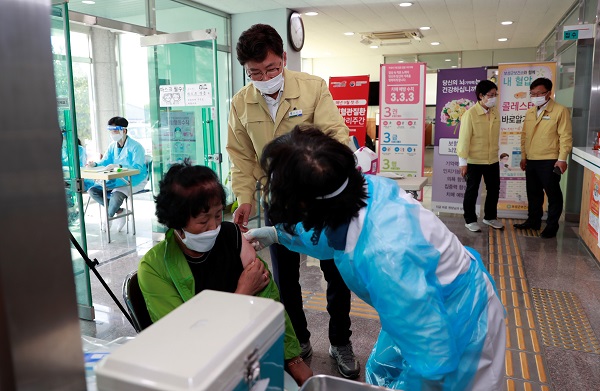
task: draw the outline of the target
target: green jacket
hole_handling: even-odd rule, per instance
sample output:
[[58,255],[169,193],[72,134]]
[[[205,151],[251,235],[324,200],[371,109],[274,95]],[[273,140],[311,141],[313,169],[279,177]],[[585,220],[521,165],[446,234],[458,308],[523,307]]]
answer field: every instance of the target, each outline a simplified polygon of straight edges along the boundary
[[[186,259],[183,253],[176,242],[175,236],[171,228],[165,233],[165,239],[156,245],[143,256],[138,267],[138,279],[152,322],[157,321],[182,304],[192,298],[195,294],[195,281]],[[287,313],[285,313],[284,356],[286,360],[298,356],[301,351],[300,346]],[[280,300],[278,289],[271,277],[269,284],[256,296],[270,298],[276,301]],[[261,260],[267,268],[266,263]]]

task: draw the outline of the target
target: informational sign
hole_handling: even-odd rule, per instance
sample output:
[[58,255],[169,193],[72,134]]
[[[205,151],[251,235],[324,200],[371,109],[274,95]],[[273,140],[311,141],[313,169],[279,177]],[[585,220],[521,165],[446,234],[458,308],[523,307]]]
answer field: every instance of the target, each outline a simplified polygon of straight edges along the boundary
[[592,177],[589,207],[588,230],[598,242],[600,240],[598,236],[599,226],[599,213],[600,191],[600,175],[596,174]]
[[330,77],[329,82],[329,89],[332,95],[333,99],[350,131],[350,136],[355,136],[360,146],[365,146],[369,87],[369,75],[363,75],[361,76]]
[[60,109],[70,109],[69,98],[68,96],[60,96],[58,97],[57,98],[57,107]]
[[[461,117],[463,113],[477,103],[475,90],[478,83],[486,78],[487,73],[486,68],[439,69],[438,74],[434,152],[432,188],[432,210],[437,212],[458,213],[463,213],[463,202],[466,183],[460,174],[457,152],[457,148]],[[479,209],[479,202],[476,208]]]
[[212,87],[211,83],[197,83],[193,84],[159,85],[159,103],[160,107],[171,107],[194,106],[212,106]]
[[563,27],[563,40],[572,40],[585,39],[589,39],[594,37],[595,28],[595,24],[583,24],[579,25],[572,25]]
[[530,102],[529,91],[531,83],[538,78],[545,77],[555,82],[556,68],[556,62],[543,62],[539,63],[499,64],[498,75],[499,98],[498,109],[501,117],[499,148],[500,174],[501,180],[498,213],[499,217],[526,218],[527,214],[527,201],[525,175],[524,171],[520,169],[521,153],[521,142],[523,123],[526,112],[534,104]]
[[161,112],[161,126],[159,135],[160,149],[162,155],[161,160],[168,165],[176,163],[181,163],[186,158],[190,158],[194,164],[197,160],[196,151],[195,122],[195,117],[193,112]]
[[159,103],[160,107],[170,107],[185,106],[184,85],[182,84],[178,84],[176,85],[163,85],[159,86]]
[[211,106],[213,102],[212,101],[212,88],[211,83],[199,83],[195,84],[185,84],[185,106]]
[[380,86],[381,90],[379,136],[379,152],[380,172],[395,172],[410,177],[423,176],[424,161],[425,97],[425,85],[426,63],[404,63],[400,64],[381,64],[381,73]]

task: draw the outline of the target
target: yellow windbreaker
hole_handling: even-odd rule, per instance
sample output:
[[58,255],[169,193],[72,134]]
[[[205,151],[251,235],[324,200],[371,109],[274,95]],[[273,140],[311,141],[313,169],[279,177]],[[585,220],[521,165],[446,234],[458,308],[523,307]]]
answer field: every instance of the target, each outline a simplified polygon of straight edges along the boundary
[[523,131],[521,135],[521,149],[522,157],[531,160],[546,160],[557,159],[566,161],[572,149],[572,128],[570,111],[566,107],[561,105],[551,99],[539,117],[537,115],[537,107],[530,108],[527,112],[524,120]]
[[[239,204],[253,203],[256,183],[263,175],[259,162],[264,146],[275,138],[290,132],[298,124],[314,124],[324,132],[331,131],[334,138],[347,146],[349,139],[349,130],[332,98],[326,83],[322,78],[304,73],[284,69],[284,87],[275,121],[271,117],[266,101],[259,91],[250,83],[233,96],[229,115],[227,148],[232,164],[232,187]],[[301,109],[301,115],[297,114]]]
[[499,140],[500,118],[498,111],[495,107],[490,108],[487,114],[479,102],[463,114],[460,120],[460,127],[457,153],[460,158],[467,159],[469,164],[492,164],[499,161]]

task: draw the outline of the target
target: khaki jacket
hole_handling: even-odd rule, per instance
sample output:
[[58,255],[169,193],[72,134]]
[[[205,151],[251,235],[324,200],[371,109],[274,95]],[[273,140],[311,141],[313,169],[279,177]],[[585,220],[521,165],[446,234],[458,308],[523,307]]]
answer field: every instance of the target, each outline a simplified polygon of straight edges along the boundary
[[460,129],[457,149],[457,153],[460,158],[467,159],[468,164],[493,164],[499,161],[499,142],[500,116],[497,109],[493,107],[486,113],[479,101],[478,103],[465,112],[460,119]]
[[[284,69],[284,87],[275,121],[271,118],[266,101],[252,83],[242,88],[232,99],[228,123],[228,139],[226,148],[232,162],[232,187],[240,205],[255,202],[254,195],[256,183],[263,175],[259,162],[264,146],[275,138],[290,132],[294,126],[301,124],[314,124],[324,132],[331,131],[334,138],[347,145],[349,140],[349,130],[332,98],[326,83],[322,78],[304,73]],[[290,116],[290,111],[302,110],[301,116]]]
[[551,99],[539,117],[537,115],[537,107],[530,108],[527,112],[524,120],[523,131],[521,135],[521,148],[522,158],[530,160],[550,160],[557,159],[566,161],[572,149],[572,128],[570,110]]

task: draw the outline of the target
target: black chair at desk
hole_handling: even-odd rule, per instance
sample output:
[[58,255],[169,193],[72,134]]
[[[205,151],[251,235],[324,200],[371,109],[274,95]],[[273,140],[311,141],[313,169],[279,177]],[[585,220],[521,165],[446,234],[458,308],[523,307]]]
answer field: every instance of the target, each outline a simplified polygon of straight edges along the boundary
[[153,323],[148,312],[138,281],[137,274],[137,270],[134,270],[126,276],[122,289],[124,301],[134,323],[134,327],[138,333],[148,327]]

